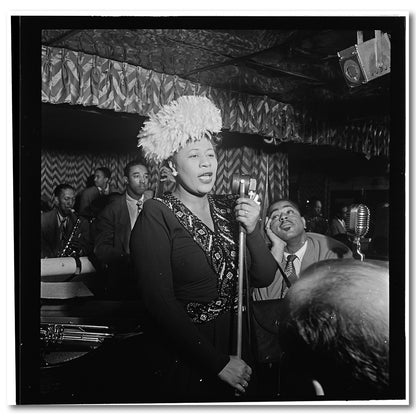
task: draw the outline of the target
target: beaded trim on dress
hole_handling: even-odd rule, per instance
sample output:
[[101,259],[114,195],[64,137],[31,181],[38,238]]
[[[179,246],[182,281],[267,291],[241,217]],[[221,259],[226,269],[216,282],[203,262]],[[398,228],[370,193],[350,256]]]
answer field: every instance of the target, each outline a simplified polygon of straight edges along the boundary
[[217,275],[217,283],[218,297],[207,304],[196,302],[189,302],[185,307],[186,311],[192,322],[201,323],[214,319],[223,312],[233,309],[237,310],[238,281],[236,260],[238,253],[238,247],[236,243],[237,228],[232,207],[236,197],[227,195],[221,196],[208,196],[216,232],[212,231],[177,198],[169,193],[157,199],[169,208],[174,214],[180,223],[188,232],[197,244],[202,248],[211,267]]

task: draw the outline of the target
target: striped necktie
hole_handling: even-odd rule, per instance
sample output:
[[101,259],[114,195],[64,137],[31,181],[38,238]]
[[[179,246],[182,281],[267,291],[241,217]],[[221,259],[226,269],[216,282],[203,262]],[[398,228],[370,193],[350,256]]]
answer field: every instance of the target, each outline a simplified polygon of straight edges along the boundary
[[[296,258],[297,260],[297,256],[293,254],[289,254],[287,257],[287,260],[284,272],[288,279],[291,284],[295,283],[298,278],[295,268],[293,263]],[[285,296],[288,289],[287,285],[283,282],[282,293],[282,297],[284,297]]]
[[143,202],[142,200],[138,200],[136,206],[137,204],[137,217],[138,217],[143,207]]

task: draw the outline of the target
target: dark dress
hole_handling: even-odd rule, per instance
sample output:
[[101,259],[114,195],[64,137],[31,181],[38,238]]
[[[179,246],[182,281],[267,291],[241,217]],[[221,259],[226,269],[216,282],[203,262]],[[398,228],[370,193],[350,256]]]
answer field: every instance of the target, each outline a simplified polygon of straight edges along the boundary
[[[147,200],[133,230],[130,243],[131,255],[139,281],[144,304],[149,313],[150,321],[147,330],[157,338],[154,351],[155,359],[155,373],[160,376],[157,382],[160,401],[230,401],[234,396],[234,391],[229,385],[219,379],[217,375],[229,361],[229,355],[235,355],[236,309],[238,254],[238,226],[234,218],[233,209],[236,198],[224,196],[209,196],[211,212],[215,229],[214,233],[172,195],[168,194],[159,199]],[[267,286],[273,279],[277,266],[257,228],[253,233],[247,236],[247,260],[251,286]],[[248,356],[247,347],[243,344],[243,360]],[[243,337],[247,342],[247,333]]]

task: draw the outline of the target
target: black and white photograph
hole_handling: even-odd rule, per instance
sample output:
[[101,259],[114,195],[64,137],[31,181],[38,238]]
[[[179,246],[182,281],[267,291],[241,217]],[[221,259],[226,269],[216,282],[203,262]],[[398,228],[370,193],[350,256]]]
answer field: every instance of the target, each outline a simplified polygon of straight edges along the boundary
[[10,15],[13,147],[15,402],[20,405],[182,405],[347,405],[409,405],[407,315],[408,311],[406,202],[407,64],[409,13],[294,14],[155,15],[62,15],[52,12],[44,15]]

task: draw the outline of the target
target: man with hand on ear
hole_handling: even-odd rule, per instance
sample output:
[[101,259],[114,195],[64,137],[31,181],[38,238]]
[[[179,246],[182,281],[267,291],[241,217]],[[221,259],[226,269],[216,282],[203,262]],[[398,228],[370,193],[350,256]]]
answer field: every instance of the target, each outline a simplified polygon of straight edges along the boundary
[[132,280],[131,272],[129,242],[131,232],[146,200],[153,197],[153,191],[149,190],[149,175],[148,170],[144,162],[140,160],[133,160],[127,164],[124,170],[124,178],[126,190],[122,195],[113,196],[112,200],[104,209],[97,218],[95,225],[94,253],[102,268],[107,273],[107,294],[111,297],[122,298],[135,296],[135,286]]
[[265,229],[267,236],[271,242],[271,253],[280,265],[286,276],[283,276],[280,270],[277,270],[273,283],[267,287],[253,289],[253,296],[254,300],[260,300],[279,299],[284,297],[288,289],[286,278],[293,284],[300,277],[302,272],[309,266],[321,260],[343,258],[351,258],[352,254],[350,249],[340,242],[336,240],[318,233],[306,232],[306,222],[297,204],[290,200],[282,199],[271,204],[268,210],[268,217],[265,224]]

